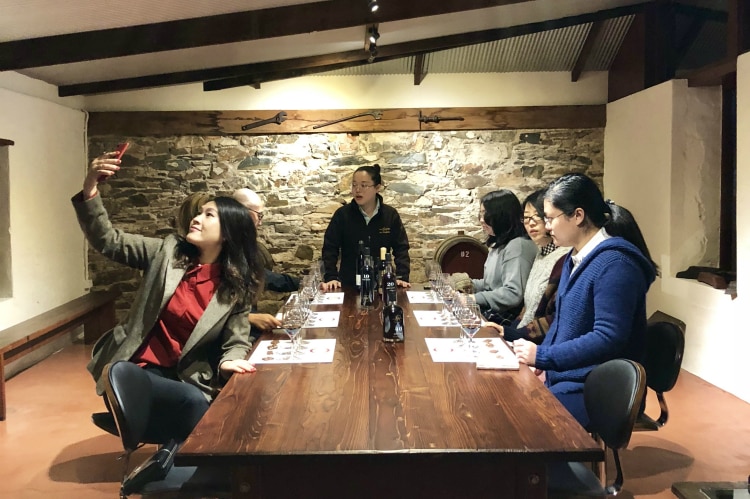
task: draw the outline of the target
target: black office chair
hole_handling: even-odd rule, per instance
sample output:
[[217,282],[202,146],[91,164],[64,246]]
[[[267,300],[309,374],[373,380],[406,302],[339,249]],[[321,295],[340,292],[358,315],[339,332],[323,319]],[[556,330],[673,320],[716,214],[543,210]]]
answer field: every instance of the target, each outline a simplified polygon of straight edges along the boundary
[[684,337],[685,325],[682,321],[657,310],[649,319],[647,328],[646,347],[646,352],[643,364],[647,378],[647,386],[656,393],[660,408],[660,416],[655,420],[643,412],[639,416],[636,422],[635,431],[656,431],[667,423],[669,414],[664,394],[672,389],[676,383],[681,367],[683,357],[685,341]]
[[589,430],[604,443],[605,447],[612,450],[617,473],[617,477],[612,485],[604,486],[591,467],[589,463],[568,462],[548,465],[548,497],[588,496],[599,497],[616,494],[621,490],[624,480],[618,452],[628,445],[645,390],[646,378],[644,369],[639,363],[624,359],[615,359],[597,366],[588,376],[584,385],[584,401],[590,419]]
[[[120,493],[121,499],[135,493],[143,496],[179,492],[183,498],[187,492],[184,485],[188,483],[199,484],[194,492],[202,497],[205,491],[199,490],[203,482],[214,480],[214,477],[206,478],[205,470],[198,474],[196,467],[181,467],[173,466],[174,455],[179,447],[179,443],[173,440],[166,442],[160,442],[148,437],[146,432],[150,415],[150,405],[142,402],[150,399],[151,382],[144,370],[132,362],[118,361],[106,366],[103,373],[105,380],[105,396],[125,451],[123,478]],[[160,444],[159,449],[153,456],[128,474],[130,455],[144,444]],[[215,497],[220,496],[229,491],[229,483],[227,479]]]

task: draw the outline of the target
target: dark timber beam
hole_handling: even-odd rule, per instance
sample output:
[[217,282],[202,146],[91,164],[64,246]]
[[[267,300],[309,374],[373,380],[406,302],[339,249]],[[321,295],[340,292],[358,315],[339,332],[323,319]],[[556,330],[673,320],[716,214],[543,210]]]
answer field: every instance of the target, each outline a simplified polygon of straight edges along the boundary
[[592,23],[578,57],[571,72],[571,82],[577,82],[594,47],[596,39],[604,25],[603,20]]
[[271,38],[353,27],[375,22],[389,22],[527,2],[531,0],[379,0],[380,8],[375,14],[366,9],[365,0],[329,0],[317,2],[158,23],[11,41],[0,43],[0,71],[20,69],[149,53]]
[[[336,110],[285,110],[288,118],[280,124],[271,123],[248,131],[241,131],[244,124],[272,118],[274,111],[186,111],[164,112],[90,112],[88,130],[89,136],[112,136],[123,137],[189,135],[275,135],[279,134],[403,132],[413,131],[549,129],[603,128],[606,123],[606,107],[602,105],[576,106],[540,106],[534,107],[382,109],[381,119],[375,120],[369,116],[345,121],[318,129],[313,126],[369,111],[360,109]],[[464,121],[442,121],[438,123],[421,124],[418,117],[436,115],[443,118],[464,117]]]
[[414,85],[418,87],[424,79],[426,75],[425,66],[425,59],[424,54],[417,54],[414,59]]
[[[291,78],[366,64],[369,54],[359,50],[345,52],[260,63],[156,75],[71,85],[60,86],[58,92],[61,97],[140,89],[205,81],[204,90],[217,90]],[[521,25],[394,44],[379,46],[376,61],[386,61],[436,51],[489,42],[587,23],[593,23],[640,12],[649,3],[643,3],[574,16]]]

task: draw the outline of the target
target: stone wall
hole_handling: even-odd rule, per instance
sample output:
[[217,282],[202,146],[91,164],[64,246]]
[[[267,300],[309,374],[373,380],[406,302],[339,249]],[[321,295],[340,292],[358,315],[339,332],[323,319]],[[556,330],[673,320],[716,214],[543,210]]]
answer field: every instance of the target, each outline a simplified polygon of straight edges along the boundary
[[[114,227],[152,237],[170,234],[176,209],[187,194],[201,190],[224,196],[241,187],[250,187],[265,197],[267,206],[260,236],[273,255],[277,271],[296,274],[309,267],[313,259],[320,258],[323,235],[333,211],[350,199],[351,174],[358,166],[379,163],[382,168],[385,202],[397,208],[404,222],[411,243],[412,283],[424,282],[424,262],[432,258],[439,243],[461,231],[478,238],[482,236],[477,220],[479,198],[489,191],[506,187],[522,198],[567,171],[581,171],[595,178],[601,184],[603,169],[603,129],[432,132],[245,136],[183,136],[160,138],[130,137],[131,146],[123,159],[123,167],[116,177],[100,187]],[[122,317],[139,283],[139,273],[109,261],[89,251],[89,268],[95,288],[118,287],[123,293],[117,312]],[[88,149],[92,158],[113,147],[121,138],[90,136]]]

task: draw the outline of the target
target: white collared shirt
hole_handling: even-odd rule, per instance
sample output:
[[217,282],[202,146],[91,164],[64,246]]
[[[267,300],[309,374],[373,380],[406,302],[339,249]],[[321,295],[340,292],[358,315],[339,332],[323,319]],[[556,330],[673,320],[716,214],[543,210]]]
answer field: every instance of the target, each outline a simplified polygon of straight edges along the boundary
[[376,206],[371,216],[368,216],[366,212],[363,210],[361,206],[359,206],[359,209],[365,220],[366,225],[369,225],[370,220],[379,212],[380,205],[380,201],[376,197]]
[[573,269],[571,270],[571,274],[575,272],[582,260],[589,254],[602,242],[611,237],[606,231],[603,226],[584,246],[581,250],[571,257],[573,264]]

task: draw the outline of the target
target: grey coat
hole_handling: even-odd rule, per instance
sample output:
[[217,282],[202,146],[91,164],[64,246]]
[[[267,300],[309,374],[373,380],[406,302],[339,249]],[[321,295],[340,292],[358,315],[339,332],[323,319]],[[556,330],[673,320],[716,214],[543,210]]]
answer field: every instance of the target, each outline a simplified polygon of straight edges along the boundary
[[[175,248],[178,240],[174,235],[161,239],[129,234],[112,227],[100,196],[84,201],[80,192],[72,201],[81,227],[91,246],[108,258],[144,272],[142,281],[126,318],[98,341],[94,348],[92,358],[87,367],[96,381],[97,394],[104,393],[101,375],[105,365],[118,360],[129,360],[141,345],[175,291],[186,270],[175,265]],[[181,380],[199,388],[210,401],[217,393],[220,385],[218,367],[221,362],[246,358],[251,347],[249,340],[250,325],[247,318],[250,308],[233,303],[219,303],[215,293],[183,348],[177,367],[177,373]]]
[[481,307],[488,308],[495,312],[501,313],[507,310],[522,304],[525,286],[534,260],[538,250],[533,241],[524,237],[517,237],[508,242],[505,246],[491,248],[485,262],[483,279],[472,279],[476,302]]

